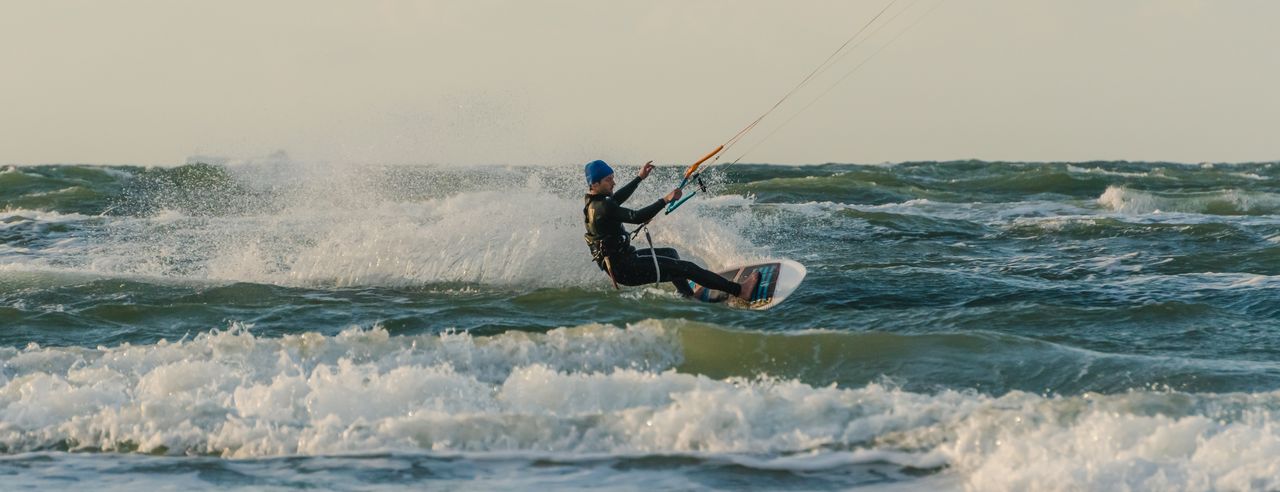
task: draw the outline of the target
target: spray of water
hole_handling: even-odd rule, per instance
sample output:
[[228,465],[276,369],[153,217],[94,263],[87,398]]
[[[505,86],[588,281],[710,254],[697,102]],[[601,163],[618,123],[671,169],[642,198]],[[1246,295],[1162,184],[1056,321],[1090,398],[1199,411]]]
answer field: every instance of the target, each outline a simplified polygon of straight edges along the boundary
[[[414,286],[438,283],[469,283],[509,288],[574,287],[605,288],[608,280],[590,260],[582,239],[580,171],[575,167],[547,168],[452,168],[395,166],[331,167],[272,162],[227,166],[191,165],[169,170],[145,172],[134,180],[112,213],[23,260],[36,266],[106,274],[304,286]],[[699,202],[654,222],[653,231],[657,245],[679,248],[684,256],[714,268],[762,255],[744,236],[757,222],[747,210],[750,200],[727,207]],[[646,180],[628,206],[642,207],[664,192],[662,184],[673,179],[675,169]],[[633,169],[621,168],[618,173],[624,180],[635,174]]]

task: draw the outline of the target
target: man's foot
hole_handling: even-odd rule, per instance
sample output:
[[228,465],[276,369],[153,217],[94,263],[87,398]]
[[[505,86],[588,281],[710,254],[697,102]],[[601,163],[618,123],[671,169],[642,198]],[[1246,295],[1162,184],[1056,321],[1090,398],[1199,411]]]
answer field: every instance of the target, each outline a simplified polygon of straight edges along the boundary
[[737,297],[744,301],[750,302],[752,293],[756,288],[761,276],[759,271],[755,271],[740,284],[741,287],[740,292]]

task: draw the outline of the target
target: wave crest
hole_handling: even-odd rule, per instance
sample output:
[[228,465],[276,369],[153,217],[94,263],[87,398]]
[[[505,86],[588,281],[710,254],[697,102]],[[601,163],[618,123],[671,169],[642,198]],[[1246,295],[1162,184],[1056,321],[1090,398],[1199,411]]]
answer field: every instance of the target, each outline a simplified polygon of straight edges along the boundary
[[1205,192],[1187,192],[1181,193],[1171,192],[1159,193],[1136,190],[1121,186],[1108,186],[1102,195],[1097,198],[1098,204],[1112,211],[1130,214],[1151,214],[1171,212],[1194,213],[1212,215],[1272,215],[1280,212],[1280,194],[1257,191],[1248,191],[1233,189]]

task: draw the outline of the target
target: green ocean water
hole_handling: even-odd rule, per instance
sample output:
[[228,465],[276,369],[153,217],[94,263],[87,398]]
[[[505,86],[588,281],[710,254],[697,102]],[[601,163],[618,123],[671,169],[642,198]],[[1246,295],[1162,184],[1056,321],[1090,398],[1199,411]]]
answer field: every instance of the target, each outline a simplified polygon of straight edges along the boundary
[[[77,165],[8,167],[0,175],[0,473],[31,489],[81,481],[109,488],[398,488],[409,484],[454,489],[844,489],[848,488],[1268,490],[1280,484],[1280,195],[1280,164],[1026,163],[965,161],[863,165],[738,165],[712,171],[707,191],[653,224],[654,242],[712,269],[780,256],[804,263],[810,274],[798,292],[772,311],[752,312],[682,300],[668,287],[614,289],[591,261],[582,238],[579,167],[318,166],[275,162],[154,168]],[[632,198],[638,207],[663,194],[678,178],[673,166],[660,168]],[[625,180],[636,168],[616,165]]]

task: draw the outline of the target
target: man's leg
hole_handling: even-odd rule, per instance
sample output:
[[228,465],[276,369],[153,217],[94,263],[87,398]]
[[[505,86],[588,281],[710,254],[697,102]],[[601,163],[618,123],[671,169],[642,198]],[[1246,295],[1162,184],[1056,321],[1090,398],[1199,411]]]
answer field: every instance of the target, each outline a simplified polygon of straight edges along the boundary
[[703,268],[692,262],[659,256],[658,261],[663,278],[660,280],[666,280],[678,278],[685,284],[685,288],[688,289],[687,283],[683,280],[690,280],[704,287],[729,293],[731,295],[738,295],[741,289],[740,285]]
[[[757,271],[743,279],[741,284],[734,282],[691,262],[658,256],[664,278],[669,274],[680,280],[676,288],[680,290],[681,285],[688,286],[683,280],[688,279],[706,288],[722,291],[745,300],[750,300],[760,279],[760,273]],[[684,295],[691,296],[691,292]],[[682,293],[686,292],[681,288]]]
[[679,253],[673,248],[655,248],[638,250],[635,254],[652,265],[654,255],[659,256],[659,266],[662,271],[663,277],[657,281],[669,280],[677,291],[684,297],[692,297],[694,293],[692,289],[688,284],[688,279],[683,276],[677,276],[668,274],[664,265],[665,261],[679,261]]
[[[656,257],[661,277],[655,277],[654,257],[651,250],[637,250],[636,254],[614,265],[614,275],[618,283],[630,286],[666,281],[677,282],[675,286],[684,296],[692,293],[685,280],[690,280],[704,287],[725,292],[731,295],[740,296],[743,286],[690,262],[660,255]],[[754,287],[754,282],[747,278],[747,283]],[[671,248],[662,248],[658,250],[666,250]]]

